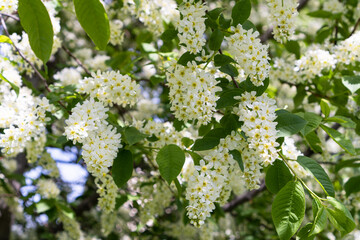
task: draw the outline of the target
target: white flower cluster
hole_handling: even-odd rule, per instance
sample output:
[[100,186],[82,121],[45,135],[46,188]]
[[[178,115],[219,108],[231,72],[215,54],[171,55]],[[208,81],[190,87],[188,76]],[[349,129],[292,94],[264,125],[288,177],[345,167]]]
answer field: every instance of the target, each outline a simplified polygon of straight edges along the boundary
[[42,167],[47,171],[49,176],[55,178],[59,177],[59,171],[57,167],[56,163],[49,153],[48,152],[44,152],[38,162],[38,164]]
[[40,195],[45,198],[58,198],[56,197],[60,194],[60,190],[59,189],[53,180],[49,179],[40,179],[37,184],[38,190],[37,190]]
[[170,186],[165,182],[157,178],[153,177],[149,179],[149,183],[153,181],[156,182],[152,185],[145,185],[140,187],[142,206],[140,210],[140,222],[144,224],[158,216],[162,215],[164,213],[164,209],[170,206],[173,194],[171,190],[170,191],[171,186]]
[[228,43],[229,47],[229,51],[234,57],[237,62],[239,69],[244,71],[245,76],[249,76],[251,81],[255,86],[259,86],[263,85],[263,82],[268,75],[270,67],[268,60],[269,59],[267,51],[268,51],[268,45],[262,45],[258,36],[259,36],[259,32],[252,29],[248,30],[243,29],[240,23],[236,28],[232,26],[230,30],[234,32],[234,34],[228,37],[225,37]]
[[69,216],[69,215],[64,213],[63,211],[59,211],[59,220],[62,222],[64,230],[66,231],[67,235],[66,234],[66,239],[77,240],[82,239],[81,236],[83,235],[80,228],[80,224],[75,220],[73,216]]
[[124,32],[122,31],[123,25],[122,21],[120,20],[114,20],[110,21],[110,38],[109,42],[113,45],[121,45],[124,39]]
[[[4,133],[0,135],[0,147],[3,153],[9,156],[13,156],[23,151],[26,146],[28,150],[39,150],[39,146],[34,148],[28,144],[29,141],[40,141],[41,135],[45,133],[45,122],[49,120],[46,116],[46,112],[52,110],[52,107],[46,98],[39,99],[41,98],[31,96],[31,90],[24,87],[20,88],[19,96],[16,96],[15,92],[6,87],[1,89],[4,90],[0,107],[0,128],[4,128]],[[34,153],[32,156],[36,155],[42,152],[42,148],[40,152]],[[39,144],[46,142],[43,139]]]
[[18,0],[2,0],[0,3],[0,12],[7,14],[11,14],[17,10],[18,2]]
[[30,141],[26,142],[26,148],[25,146],[26,152],[26,157],[29,163],[33,163],[36,162],[43,151],[46,143],[46,135],[45,131],[42,131],[37,137],[36,141]]
[[284,59],[285,58],[275,58],[273,67],[270,71],[269,76],[270,74],[270,79],[276,79],[285,81],[291,83],[296,83],[294,84],[300,83],[304,80],[303,79],[294,69],[294,64],[296,60],[294,55],[292,55],[288,57]]
[[128,104],[131,106],[135,104],[140,95],[140,85],[133,81],[131,79],[128,75],[122,75],[118,72],[112,71],[105,72],[97,71],[97,73],[92,73],[92,77],[88,78],[87,77],[80,81],[79,86],[79,91],[84,93],[88,93],[93,98],[97,98],[106,105],[112,106],[113,103],[124,106]]
[[324,2],[323,6],[323,10],[326,11],[336,14],[339,13],[343,13],[345,11],[345,7],[343,3],[342,3],[337,0],[328,0]]
[[276,148],[279,145],[276,141],[276,136],[277,132],[276,127],[277,123],[275,122],[276,116],[275,112],[276,106],[275,100],[271,99],[265,93],[261,96],[256,96],[256,92],[247,93],[247,92],[240,97],[241,101],[238,109],[235,110],[239,116],[239,120],[244,122],[242,129],[248,138],[249,148],[256,150],[256,152],[260,157],[262,165],[267,166],[273,163],[278,156]]
[[296,148],[294,139],[293,139],[289,137],[285,137],[284,142],[282,146],[282,151],[285,157],[289,159],[287,162],[290,166],[295,172],[299,177],[303,178],[310,175],[300,164],[296,161],[298,156],[302,156],[303,154]]
[[[3,76],[8,80],[17,86],[20,87],[22,83],[22,80],[20,75],[18,71],[14,65],[9,61],[4,58],[0,57],[0,71]],[[6,49],[6,45],[4,45],[0,44],[2,50],[4,50],[5,47]],[[0,97],[1,95],[3,91],[0,91]]]
[[115,207],[116,202],[117,192],[118,189],[112,177],[112,176],[108,175],[108,174],[103,177],[97,178],[95,179],[95,183],[98,187],[97,192],[100,196],[98,204],[101,209],[104,210],[105,213],[109,213],[113,211]]
[[171,110],[174,111],[175,117],[180,120],[188,121],[198,119],[198,125],[209,123],[215,111],[216,101],[220,98],[214,94],[222,89],[215,85],[219,82],[215,78],[212,70],[205,70],[199,66],[194,62],[189,62],[186,67],[176,63],[174,67],[169,67],[166,74],[169,88],[170,88],[169,96],[171,103]]
[[115,205],[116,192],[117,188],[111,177],[107,174],[117,154],[118,150],[121,146],[120,140],[121,134],[117,133],[115,128],[106,122],[108,108],[104,107],[102,103],[95,101],[92,97],[91,99],[83,102],[83,104],[78,103],[73,109],[69,119],[64,122],[68,125],[65,128],[65,134],[69,140],[73,140],[74,143],[78,142],[83,144],[82,156],[87,166],[88,171],[96,177],[95,181],[99,187],[98,192],[100,196],[99,203],[100,207],[107,212],[112,211]]
[[312,50],[312,49],[306,52],[299,60],[295,61],[295,71],[299,72],[299,73],[305,80],[314,78],[316,76],[322,76],[322,72],[323,70],[327,70],[334,69],[336,65],[337,62],[334,56],[327,51],[325,50],[320,49],[316,49]]
[[179,10],[182,17],[175,25],[178,31],[178,35],[180,42],[180,44],[184,44],[186,50],[194,54],[198,53],[202,48],[205,45],[206,41],[203,36],[206,29],[205,22],[205,16],[206,12],[209,8],[201,1],[196,2],[193,0],[186,0],[179,6]]
[[54,74],[53,78],[56,80],[59,80],[63,86],[72,85],[77,85],[79,82],[81,78],[81,75],[79,70],[74,68],[63,68],[63,69],[55,74]]
[[194,226],[199,227],[205,223],[205,220],[215,208],[214,202],[218,202],[221,205],[225,204],[230,195],[231,189],[229,182],[230,174],[237,170],[237,164],[228,150],[239,148],[238,144],[241,139],[239,135],[234,132],[225,138],[220,140],[220,144],[215,149],[208,152],[200,161],[200,165],[195,166],[195,170],[189,178],[188,181],[188,185],[186,191],[186,198],[189,202],[187,209],[187,214],[191,222]]
[[179,16],[176,10],[176,2],[173,0],[142,0],[138,1],[134,0],[124,0],[124,9],[132,14],[137,16],[141,22],[143,22],[155,36],[159,36],[164,30],[163,21],[171,21]]
[[360,31],[357,31],[351,36],[347,39],[341,42],[337,45],[335,46],[334,51],[335,56],[338,61],[345,64],[353,64],[360,61]]
[[295,26],[295,19],[298,14],[297,9],[298,1],[294,0],[267,0],[268,7],[270,8],[271,19],[274,24],[273,32],[275,41],[282,42],[287,40],[294,32]]

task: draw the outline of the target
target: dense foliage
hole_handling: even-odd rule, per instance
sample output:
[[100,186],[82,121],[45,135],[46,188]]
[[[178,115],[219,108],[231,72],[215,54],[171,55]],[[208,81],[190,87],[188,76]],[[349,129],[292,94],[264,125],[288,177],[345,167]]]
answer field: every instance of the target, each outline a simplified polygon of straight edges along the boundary
[[[223,1],[205,0],[2,0],[0,4],[1,35],[0,46],[0,239],[300,239],[360,239],[360,201],[360,30],[360,3],[356,0],[227,0]],[[73,165],[87,170],[86,183],[65,182],[64,175]],[[59,149],[62,156],[76,156],[62,161],[72,166],[64,167],[59,159]],[[74,184],[83,187],[74,199]]]

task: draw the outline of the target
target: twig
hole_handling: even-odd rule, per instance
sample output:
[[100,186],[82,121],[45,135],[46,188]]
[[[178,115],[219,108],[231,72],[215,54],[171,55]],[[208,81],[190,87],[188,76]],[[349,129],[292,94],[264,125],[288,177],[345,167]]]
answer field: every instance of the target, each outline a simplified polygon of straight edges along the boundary
[[237,197],[230,202],[226,204],[223,206],[223,210],[226,212],[232,211],[234,209],[239,205],[246,202],[250,201],[260,193],[264,191],[265,191],[266,187],[265,185],[265,181],[263,180],[261,184],[259,189],[253,190],[243,194]]
[[[34,64],[29,61],[23,54],[19,49],[13,42],[13,45],[16,50],[23,59],[24,60],[32,67],[36,74],[43,82],[47,91],[50,92],[51,92],[47,83],[46,80],[37,69]],[[2,28],[3,27],[6,34],[10,39],[11,41],[10,35],[7,28],[6,24],[1,13],[0,17],[1,21]]]
[[360,23],[360,17],[355,24],[353,29],[350,34],[349,37],[353,35],[355,32]]
[[72,58],[73,58],[80,67],[83,68],[84,71],[89,75],[91,75],[90,71],[87,69],[77,57],[73,55],[69,49],[64,46],[66,45],[62,45],[62,49]]
[[4,13],[0,13],[0,14],[11,18],[17,21],[19,21],[21,20],[17,17],[13,15]]

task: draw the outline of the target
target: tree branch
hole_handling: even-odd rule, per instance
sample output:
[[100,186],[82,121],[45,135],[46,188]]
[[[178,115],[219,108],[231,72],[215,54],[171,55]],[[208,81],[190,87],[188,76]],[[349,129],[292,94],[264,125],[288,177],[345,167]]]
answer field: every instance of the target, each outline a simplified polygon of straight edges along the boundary
[[234,209],[239,205],[244,203],[250,201],[260,193],[266,190],[265,182],[263,179],[262,181],[259,189],[253,190],[236,197],[236,198],[229,202],[223,206],[223,210],[226,212],[232,211]]
[[87,74],[91,76],[91,73],[90,72],[82,63],[75,55],[73,55],[69,49],[64,46],[66,45],[62,45],[62,49],[72,58],[73,58],[80,67],[83,68],[83,69]]

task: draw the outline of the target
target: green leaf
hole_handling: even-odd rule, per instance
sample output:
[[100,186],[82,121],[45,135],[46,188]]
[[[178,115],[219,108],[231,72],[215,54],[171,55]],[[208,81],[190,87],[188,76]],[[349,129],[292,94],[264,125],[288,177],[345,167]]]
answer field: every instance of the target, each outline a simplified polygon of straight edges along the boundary
[[225,130],[228,134],[231,134],[232,131],[237,131],[237,129],[241,127],[243,123],[239,121],[239,116],[230,113],[225,115],[221,118],[220,123]]
[[327,197],[327,201],[325,201],[329,204],[326,206],[325,204],[325,209],[328,214],[329,219],[336,229],[340,231],[342,236],[347,235],[345,234],[349,233],[355,229],[356,225],[353,218],[347,208],[339,201],[332,197]]
[[280,190],[276,196],[272,205],[272,218],[275,225],[276,230],[281,240],[289,240],[296,232],[300,226],[303,220],[305,213],[305,194],[302,186],[300,182],[296,181],[290,181]]
[[238,164],[241,170],[244,171],[244,165],[242,160],[241,153],[239,151],[235,149],[236,150],[230,150],[229,152],[233,157],[234,159]]
[[277,135],[279,137],[289,136],[299,132],[300,131],[304,128],[307,123],[307,121],[300,117],[285,110],[281,109],[281,110],[276,111],[277,117],[274,121],[278,123],[276,129],[279,131]]
[[6,78],[0,73],[0,79],[8,83],[12,88],[15,92],[17,96],[19,95],[19,91],[20,91],[19,87],[10,81]]
[[124,136],[126,140],[129,144],[130,145],[132,145],[139,142],[145,138],[149,136],[147,135],[142,133],[137,129],[134,127],[126,127],[124,130]]
[[306,15],[317,18],[332,18],[333,14],[330,12],[322,10],[316,10],[318,11],[311,12]]
[[189,153],[193,160],[195,166],[196,165],[200,165],[200,161],[202,158],[200,155],[192,151],[187,151],[185,152]]
[[328,104],[328,101],[323,99],[322,98],[320,104],[322,113],[326,116],[324,117],[327,118],[329,116],[330,112],[330,108]]
[[338,115],[334,115],[336,116],[326,118],[325,121],[328,122],[336,122],[340,124],[342,126],[346,128],[356,128],[356,123],[349,118],[342,116]]
[[229,75],[232,77],[237,77],[239,74],[237,69],[231,64],[226,64],[222,66],[221,66],[220,70],[219,68],[220,71]]
[[0,35],[0,43],[6,43],[13,44],[10,38],[4,35]]
[[342,82],[346,88],[350,90],[352,94],[353,94],[360,89],[360,76],[343,76],[342,81]]
[[314,160],[310,158],[303,156],[298,156],[297,160],[301,166],[307,169],[313,174],[315,178],[326,193],[327,195],[334,196],[335,194],[334,188],[330,179],[327,174],[321,166]]
[[216,20],[217,20],[217,19],[222,11],[225,9],[222,8],[216,8],[212,10],[207,12],[207,14],[211,19]]
[[99,49],[104,50],[106,47],[110,37],[110,27],[108,17],[104,8],[104,7],[99,0],[74,0],[74,3],[76,15],[82,27],[95,44]]
[[168,183],[169,184],[178,176],[181,171],[182,168],[185,161],[185,154],[177,145],[171,144],[163,147],[158,153],[156,159],[156,161],[159,166],[159,170],[161,175]]
[[117,156],[114,160],[112,168],[112,176],[116,185],[120,188],[122,188],[125,183],[131,178],[133,171],[133,157],[131,151],[123,149],[119,149]]
[[354,147],[352,143],[349,139],[345,139],[344,135],[339,132],[336,130],[328,127],[322,124],[321,123],[321,128],[340,146],[347,152],[352,155],[356,155],[356,152]]
[[57,202],[55,203],[58,210],[60,211],[66,216],[71,219],[74,219],[75,218],[75,214],[73,210],[65,204],[61,202]]
[[219,24],[222,29],[228,29],[230,27],[231,23],[231,19],[227,19],[222,15],[224,14],[220,14],[219,20]]
[[360,175],[352,177],[344,184],[344,188],[346,192],[347,197],[348,196],[352,193],[356,193],[360,191]]
[[229,56],[221,54],[217,54],[216,56],[215,54],[214,60],[215,66],[223,66],[230,63],[236,63],[236,61],[232,58]]
[[309,145],[311,149],[315,152],[320,153],[322,153],[322,147],[321,142],[315,131],[308,133],[305,137],[305,139]]
[[181,140],[181,141],[185,147],[187,147],[191,146],[194,142],[193,140],[187,137],[183,137]]
[[160,39],[162,39],[164,41],[171,41],[171,40],[176,38],[177,37],[177,33],[178,33],[176,29],[172,28],[165,30],[160,37]]
[[297,235],[297,236],[299,239],[300,240],[312,240],[316,237],[314,236],[309,237],[309,235],[311,231],[313,225],[312,223],[308,223],[300,229]]
[[55,206],[55,200],[53,199],[42,199],[38,202],[37,202],[35,206],[36,206],[36,212],[39,214],[45,212],[49,210]]
[[220,142],[220,138],[224,138],[226,135],[225,130],[222,128],[215,128],[210,131],[201,139],[197,139],[195,142],[195,143],[192,148],[193,151],[202,151],[211,149],[218,145]]
[[256,27],[251,21],[247,20],[242,24],[243,29],[248,30],[253,29],[253,32],[257,31],[257,28]]
[[269,78],[267,78],[263,81],[263,85],[261,86],[256,86],[251,82],[250,78],[247,78],[245,82],[244,80],[239,86],[240,88],[244,88],[246,92],[250,92],[254,91],[256,92],[256,96],[260,96],[265,92],[269,85]]
[[353,168],[357,168],[360,167],[360,158],[354,158],[356,159],[351,159],[342,161],[338,163],[335,167],[335,171],[338,171],[342,169],[343,168],[349,167]]
[[177,63],[183,65],[183,66],[187,66],[187,64],[190,60],[190,62],[195,60],[195,57],[197,57],[193,54],[189,52],[185,52],[179,59]]
[[294,53],[297,59],[301,58],[300,57],[300,46],[298,42],[299,41],[291,40],[289,41],[287,41],[284,46],[285,46],[285,47],[290,53]]
[[317,129],[322,120],[322,117],[314,113],[310,112],[299,112],[295,114],[301,117],[307,121],[307,123],[303,129],[301,131],[302,134],[305,135],[310,134],[308,133],[312,132]]
[[226,90],[220,93],[220,96],[216,103],[216,109],[219,109],[227,107],[232,106],[236,103],[240,102],[240,100],[236,99],[233,98],[236,96],[240,96],[245,92],[244,89],[238,88],[234,89],[232,89]]
[[323,231],[326,225],[327,221],[327,214],[324,207],[319,200],[315,199],[313,201],[313,210],[314,222],[312,225],[311,231],[309,235],[310,236],[315,235]]
[[288,182],[292,180],[293,176],[286,165],[285,165],[283,161],[279,160],[276,160],[268,169],[266,173],[265,182],[267,188],[270,192],[275,194],[279,192]]
[[209,47],[211,50],[218,51],[220,49],[222,41],[223,41],[224,37],[224,35],[221,30],[217,29],[215,29],[211,35],[209,41]]
[[18,5],[18,11],[20,19],[21,24],[25,31],[28,35],[31,48],[37,57],[42,60],[45,64],[49,59],[51,55],[53,43],[53,39],[54,35],[52,24],[47,10],[41,0],[19,0]]
[[116,200],[115,208],[116,210],[120,208],[128,199],[127,195],[120,195],[120,197],[117,197]]
[[237,26],[239,23],[241,24],[245,22],[249,17],[251,12],[251,4],[250,0],[240,0],[238,1],[237,1],[234,7],[233,7],[231,16],[233,20],[233,26]]

